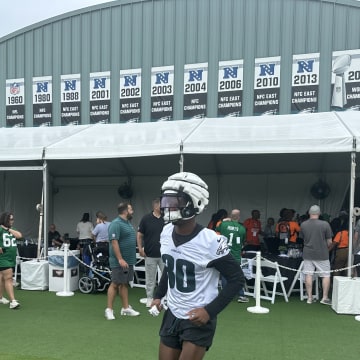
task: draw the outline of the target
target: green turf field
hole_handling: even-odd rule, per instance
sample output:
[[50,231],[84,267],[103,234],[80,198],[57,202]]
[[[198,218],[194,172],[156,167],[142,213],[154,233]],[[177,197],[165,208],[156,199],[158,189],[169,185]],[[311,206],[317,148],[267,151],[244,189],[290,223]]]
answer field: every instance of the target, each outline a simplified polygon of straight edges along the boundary
[[[161,314],[158,318],[151,317],[139,299],[145,296],[145,290],[137,288],[129,291],[131,305],[142,314],[138,317],[120,317],[120,299],[116,303],[116,321],[107,321],[104,317],[104,310],[106,303],[106,293],[84,295],[77,291],[72,297],[58,297],[55,292],[16,290],[16,297],[21,303],[20,310],[11,310],[5,305],[0,305],[0,322],[1,326],[0,343],[0,360],[62,359],[113,360],[113,359],[146,360],[157,359],[159,338],[158,332],[161,321]],[[276,360],[282,359],[297,360],[337,360],[343,356],[347,360],[360,359],[360,322],[354,320],[354,315],[338,315],[328,306],[317,303],[310,305],[300,301],[297,296],[293,296],[288,304],[279,296],[274,305],[267,301],[262,301],[261,305],[270,309],[270,313],[262,315],[249,313],[247,307],[256,305],[253,298],[248,304],[240,304],[234,301],[219,315],[217,331],[213,345],[204,358],[210,360],[229,360],[233,359]]]

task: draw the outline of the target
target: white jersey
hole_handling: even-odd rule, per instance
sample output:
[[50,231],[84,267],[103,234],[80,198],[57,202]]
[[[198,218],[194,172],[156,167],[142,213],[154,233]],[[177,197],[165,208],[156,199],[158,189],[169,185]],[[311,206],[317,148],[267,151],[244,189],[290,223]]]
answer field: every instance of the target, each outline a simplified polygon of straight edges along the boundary
[[164,227],[160,237],[162,258],[164,262],[168,277],[167,304],[173,314],[178,318],[187,319],[188,317],[187,313],[192,309],[205,306],[211,302],[218,294],[218,290],[219,272],[213,267],[207,268],[207,265],[212,261],[227,255],[229,251],[226,238],[217,234],[212,230],[205,228],[200,231],[193,239],[177,247],[174,244],[172,236],[174,225],[170,223]]

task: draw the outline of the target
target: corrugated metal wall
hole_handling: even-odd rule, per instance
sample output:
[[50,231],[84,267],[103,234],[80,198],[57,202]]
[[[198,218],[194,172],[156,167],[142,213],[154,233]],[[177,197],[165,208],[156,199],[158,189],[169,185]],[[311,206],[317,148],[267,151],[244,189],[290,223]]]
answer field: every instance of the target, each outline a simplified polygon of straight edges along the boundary
[[360,49],[360,3],[350,0],[141,0],[120,0],[108,4],[70,13],[22,30],[0,39],[0,126],[5,126],[5,80],[25,77],[26,117],[26,126],[32,126],[32,77],[53,75],[53,95],[54,125],[60,125],[60,74],[81,73],[82,109],[82,124],[89,124],[89,72],[111,71],[111,122],[119,122],[119,69],[142,68],[142,121],[150,121],[150,78],[152,66],[175,65],[174,119],[181,119],[183,115],[183,90],[184,64],[205,62],[209,64],[208,117],[217,117],[217,92],[218,62],[222,60],[244,59],[244,90],[243,115],[253,115],[253,96],[254,59],[260,57],[281,56],[281,66],[280,113],[290,113],[291,66],[293,54],[321,52],[319,111],[330,111],[330,89],[331,58],[332,50]]

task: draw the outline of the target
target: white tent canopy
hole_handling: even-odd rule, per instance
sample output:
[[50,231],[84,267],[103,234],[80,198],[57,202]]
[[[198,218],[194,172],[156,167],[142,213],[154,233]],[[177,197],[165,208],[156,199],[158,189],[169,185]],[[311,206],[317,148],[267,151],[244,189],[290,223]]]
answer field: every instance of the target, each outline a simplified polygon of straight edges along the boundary
[[186,139],[184,143],[184,152],[192,154],[266,154],[321,153],[348,152],[352,150],[352,137],[350,132],[339,119],[335,113],[314,113],[312,114],[282,115],[275,118],[271,116],[217,119],[207,119],[192,133]]
[[[72,236],[76,235],[74,230],[83,212],[94,213],[101,208],[111,218],[115,215],[116,205],[120,200],[117,189],[120,184],[131,179],[134,190],[135,226],[142,215],[150,209],[151,199],[159,194],[159,189],[165,177],[180,170],[179,159],[184,156],[184,170],[197,173],[208,182],[211,196],[209,210],[199,218],[204,225],[219,207],[231,208],[238,207],[242,210],[242,219],[246,218],[254,207],[261,210],[263,223],[268,216],[277,217],[281,207],[291,207],[302,213],[317,200],[311,197],[309,190],[312,184],[321,178],[327,181],[331,188],[331,195],[321,203],[323,210],[335,216],[340,208],[350,183],[351,153],[354,149],[354,136],[360,142],[360,112],[332,112],[307,114],[233,118],[201,119],[153,123],[103,124],[62,127],[14,128],[0,129],[0,186],[4,195],[0,204],[1,210],[8,209],[16,211],[18,227],[31,237],[37,233],[37,224],[30,223],[37,217],[35,207],[41,197],[42,176],[22,171],[24,166],[46,166],[49,176],[43,176],[49,190],[47,213],[45,217],[49,221],[54,221],[61,232],[67,232]],[[30,203],[34,213],[30,216],[22,211],[25,202]],[[8,168],[18,169],[13,175]]]
[[46,147],[45,152],[45,159],[98,159],[111,158],[153,156],[179,154],[180,143],[202,123],[198,120],[193,121],[181,121],[137,124],[138,123],[116,124],[99,124],[86,128],[82,131]]

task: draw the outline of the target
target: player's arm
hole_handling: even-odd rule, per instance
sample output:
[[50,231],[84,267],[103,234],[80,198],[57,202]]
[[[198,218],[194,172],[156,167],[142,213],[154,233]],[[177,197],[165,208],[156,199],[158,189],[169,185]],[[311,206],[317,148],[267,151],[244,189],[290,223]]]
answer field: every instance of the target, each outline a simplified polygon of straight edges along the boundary
[[212,302],[205,306],[205,309],[208,313],[211,319],[219,313],[229,304],[238,293],[241,288],[244,287],[245,282],[245,278],[242,270],[239,264],[231,254],[229,254],[218,259],[214,260],[208,264],[208,267],[213,267],[219,271],[222,276],[226,279],[227,283],[225,287],[219,293],[219,294]]
[[166,295],[168,287],[168,275],[166,269],[164,269],[157,288],[154,295],[154,299],[161,299]]
[[161,299],[166,295],[168,286],[168,277],[166,269],[163,270],[162,275],[157,288],[155,292],[151,306],[151,308],[154,304],[156,306],[158,311],[161,311],[163,307],[161,303]]
[[16,239],[19,239],[23,237],[21,232],[10,227],[10,228],[7,229],[9,233],[13,235]]

